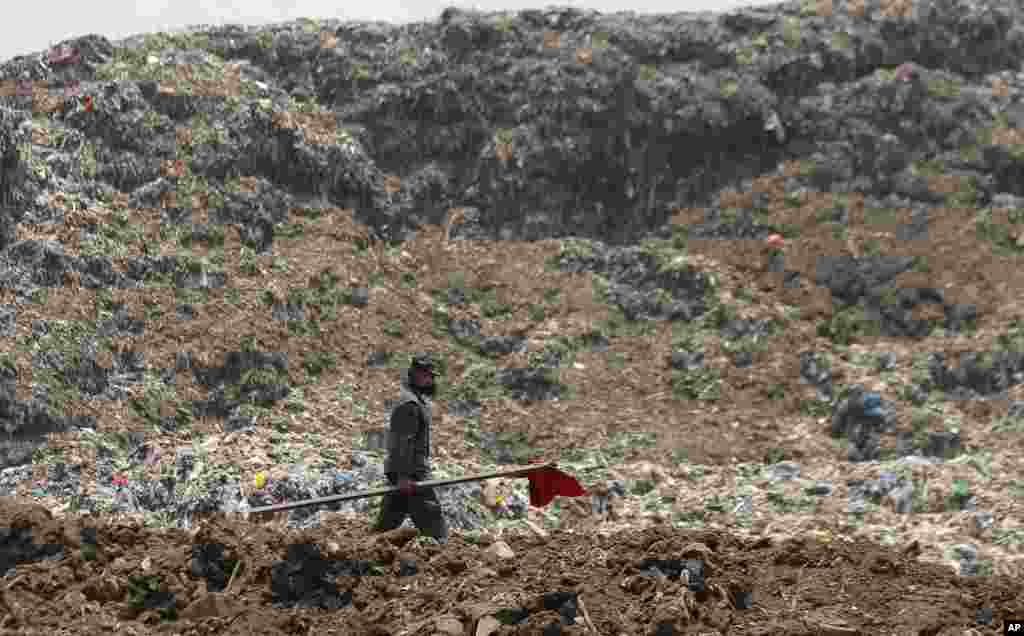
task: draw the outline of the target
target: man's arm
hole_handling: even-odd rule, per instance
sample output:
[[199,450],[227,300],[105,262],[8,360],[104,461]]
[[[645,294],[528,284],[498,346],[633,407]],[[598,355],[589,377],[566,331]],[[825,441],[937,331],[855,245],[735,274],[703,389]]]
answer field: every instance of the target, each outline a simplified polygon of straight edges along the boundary
[[415,469],[415,444],[419,431],[420,422],[416,404],[409,402],[396,409],[391,416],[388,448],[391,469],[395,474],[396,481],[411,479],[411,475]]

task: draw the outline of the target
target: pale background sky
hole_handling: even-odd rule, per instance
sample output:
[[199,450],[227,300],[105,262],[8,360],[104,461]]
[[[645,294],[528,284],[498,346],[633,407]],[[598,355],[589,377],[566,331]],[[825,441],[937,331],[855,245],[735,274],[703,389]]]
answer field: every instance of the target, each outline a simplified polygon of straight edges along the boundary
[[189,25],[237,23],[254,25],[292,20],[302,17],[347,20],[379,20],[399,23],[437,19],[443,9],[448,6],[494,11],[534,8],[542,9],[550,5],[578,7],[608,13],[629,10],[639,13],[663,13],[709,11],[725,11],[742,6],[777,4],[779,0],[684,0],[680,3],[655,0],[596,0],[559,2],[518,0],[468,2],[459,0],[411,3],[407,0],[333,0],[121,0],[29,1],[1,0],[7,5],[0,28],[0,60],[45,50],[54,42],[91,33],[97,33],[113,40],[135,34],[181,28]]

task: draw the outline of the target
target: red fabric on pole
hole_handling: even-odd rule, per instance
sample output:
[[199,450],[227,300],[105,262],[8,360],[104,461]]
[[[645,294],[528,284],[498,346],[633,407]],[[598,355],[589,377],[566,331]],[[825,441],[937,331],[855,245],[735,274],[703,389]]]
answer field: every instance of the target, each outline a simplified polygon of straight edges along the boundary
[[536,507],[543,507],[547,505],[557,496],[577,497],[587,493],[574,477],[554,468],[544,468],[527,474],[530,484],[530,505]]

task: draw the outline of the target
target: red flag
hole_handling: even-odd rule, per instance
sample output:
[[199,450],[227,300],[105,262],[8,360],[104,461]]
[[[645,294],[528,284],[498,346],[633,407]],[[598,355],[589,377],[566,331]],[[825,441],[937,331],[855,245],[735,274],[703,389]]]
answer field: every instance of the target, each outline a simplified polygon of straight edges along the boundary
[[557,496],[577,497],[588,494],[574,477],[554,468],[544,468],[539,470],[527,473],[529,481],[530,505],[534,507],[543,507],[547,505]]
[[92,112],[93,108],[93,101],[91,95],[86,95],[83,99],[83,103],[85,112]]

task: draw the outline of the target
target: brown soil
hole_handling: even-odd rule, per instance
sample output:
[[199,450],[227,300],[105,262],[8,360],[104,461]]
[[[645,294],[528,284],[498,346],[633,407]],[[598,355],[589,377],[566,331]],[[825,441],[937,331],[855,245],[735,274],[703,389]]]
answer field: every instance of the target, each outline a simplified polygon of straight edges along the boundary
[[[991,608],[996,616],[1020,615],[1024,600],[1019,578],[1000,576],[983,580],[958,578],[940,566],[916,562],[917,543],[895,550],[825,532],[778,541],[767,538],[743,540],[727,533],[654,527],[621,533],[556,531],[548,536],[516,531],[470,543],[457,536],[447,546],[421,545],[404,529],[377,536],[367,535],[364,522],[334,517],[316,530],[297,531],[220,517],[204,521],[191,531],[141,529],[127,520],[99,519],[97,558],[85,561],[76,538],[83,520],[56,520],[39,505],[4,505],[2,526],[32,527],[38,542],[62,543],[66,551],[63,559],[18,567],[16,576],[2,583],[3,633],[122,634],[399,634],[472,633],[474,618],[504,608],[538,609],[541,595],[554,591],[577,592],[582,600],[580,620],[563,634],[648,634],[658,622],[671,621],[679,634],[932,634],[997,633],[974,624],[978,608]],[[269,607],[269,573],[291,542],[314,542],[328,558],[374,560],[385,564],[383,574],[340,581],[339,588],[352,591],[352,605],[333,612]],[[218,542],[241,564],[226,592],[210,594],[188,569],[192,544]],[[135,609],[123,600],[128,575],[158,572],[178,603],[179,621],[163,623],[155,611]],[[704,559],[705,589],[695,592],[682,582],[640,575],[636,566],[644,557]],[[559,614],[534,610],[524,624],[502,627],[496,634],[536,634]],[[503,540],[516,555],[503,558],[494,556],[486,543]],[[416,561],[419,572],[406,578],[396,575],[401,558]],[[752,608],[735,607],[744,592],[752,593]],[[439,631],[446,621],[464,631]]]

